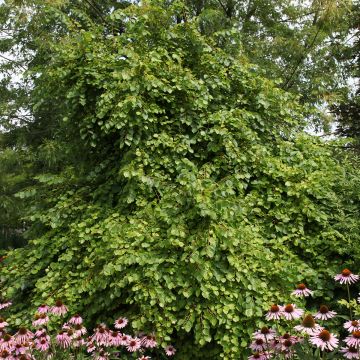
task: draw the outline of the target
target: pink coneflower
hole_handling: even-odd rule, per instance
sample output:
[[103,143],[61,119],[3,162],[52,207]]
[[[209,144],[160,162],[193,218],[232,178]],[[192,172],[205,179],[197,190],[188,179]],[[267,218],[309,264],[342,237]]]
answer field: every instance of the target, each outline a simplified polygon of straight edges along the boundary
[[360,331],[353,331],[351,335],[345,338],[344,342],[348,345],[346,346],[353,347],[359,348],[360,344]]
[[342,270],[341,274],[337,274],[334,278],[335,280],[340,282],[340,284],[351,284],[357,282],[359,279],[359,275],[354,275],[349,269],[346,269]]
[[152,358],[149,356],[144,356],[144,355],[140,357],[136,360],[149,360]]
[[13,357],[11,356],[11,352],[7,350],[2,350],[0,353],[0,359],[4,359],[13,360]]
[[254,333],[253,332],[254,339],[259,339],[259,338],[265,341],[265,342],[273,339],[276,335],[276,331],[272,329],[265,326],[259,330]]
[[115,319],[114,326],[117,329],[121,329],[125,327],[128,323],[128,319],[125,317],[121,317],[116,320]]
[[285,358],[287,358],[294,354],[293,346],[297,343],[296,342],[289,339],[288,339],[282,342],[282,352],[285,356]]
[[110,331],[109,336],[109,344],[110,346],[114,346],[116,347],[122,345],[122,334],[117,331]]
[[303,315],[304,311],[304,310],[297,308],[295,304],[287,304],[287,305],[282,307],[281,311],[286,320],[291,320],[298,319]]
[[307,288],[305,284],[301,283],[302,284],[298,284],[296,290],[295,290],[290,294],[298,297],[307,297],[311,295],[313,295],[313,291]]
[[303,320],[301,325],[298,325],[294,327],[295,330],[299,332],[305,333],[309,335],[314,335],[323,330],[323,327],[315,323],[314,318],[309,314],[310,315],[306,315]]
[[348,347],[350,348],[342,348],[341,347],[340,352],[342,352],[344,357],[348,359],[359,359],[359,353],[357,348],[353,347]]
[[27,342],[34,338],[34,334],[30,331],[28,330],[24,327],[20,327],[18,331],[14,336],[16,343],[18,343],[22,344]]
[[255,352],[259,352],[264,351],[267,349],[267,344],[263,339],[259,338],[257,339],[255,339],[250,345],[250,349]]
[[43,313],[35,315],[35,319],[32,323],[33,326],[36,327],[40,326],[45,325],[49,322],[49,318],[46,313]]
[[90,353],[94,352],[96,349],[96,345],[95,347],[94,343],[90,342],[88,343],[87,344],[87,352]]
[[0,317],[0,330],[3,330],[6,326],[10,325],[5,321],[6,320]]
[[148,348],[155,348],[157,345],[156,339],[154,335],[153,334],[151,335],[146,335],[141,338],[141,343],[143,347]]
[[81,337],[75,337],[73,342],[73,346],[77,348],[83,346],[87,345],[86,344],[85,340]]
[[267,320],[280,320],[281,316],[281,310],[279,306],[275,304],[271,306],[269,311],[267,312],[266,316],[265,316]]
[[11,335],[7,334],[5,334],[2,338],[1,342],[0,343],[0,350],[6,350],[10,351],[14,345],[13,337]]
[[19,355],[24,354],[28,351],[29,351],[29,348],[27,344],[15,344],[13,347],[13,352],[15,352],[15,355]]
[[99,325],[95,330],[94,335],[93,333],[92,339],[96,344],[100,346],[104,345],[107,346],[109,340],[108,337],[109,332],[105,326],[101,325]]
[[63,330],[56,336],[56,340],[59,346],[65,349],[66,348],[68,348],[71,344],[71,338],[68,334],[67,331]]
[[131,337],[125,334],[122,334],[121,337],[122,338],[118,341],[120,341],[120,345],[125,346],[126,346],[130,338]]
[[71,325],[67,322],[66,322],[62,325],[62,329],[64,330],[68,330],[71,329]]
[[44,328],[40,328],[36,330],[34,334],[35,334],[36,337],[40,337],[43,336],[44,333],[46,336],[46,330]]
[[68,310],[66,306],[65,306],[61,300],[57,300],[55,304],[55,306],[51,307],[51,312],[56,315],[62,315],[66,314]]
[[110,355],[111,354],[107,353],[102,349],[101,349],[98,354],[94,354],[94,359],[97,360],[108,360]]
[[288,334],[290,333],[286,333],[284,334],[278,338],[280,342],[281,343],[287,340],[291,340],[293,342],[299,342],[299,338],[296,336]]
[[351,332],[358,331],[360,330],[360,321],[356,320],[350,320],[346,322],[345,322],[343,326],[343,327],[351,333]]
[[75,325],[74,328],[74,333],[76,337],[84,335],[87,333],[87,329],[84,326],[80,325]]
[[134,352],[141,348],[141,340],[138,338],[130,338],[127,343],[126,347],[129,352]]
[[35,339],[34,344],[35,342],[35,348],[38,350],[42,352],[46,351],[50,348],[50,344],[49,343],[45,338],[40,338],[42,339]]
[[[27,354],[22,354],[17,358],[15,359],[20,360],[32,360],[36,359],[31,355]],[[53,354],[48,354],[46,359],[51,359],[52,355]],[[8,360],[13,360],[12,358],[8,358]]]
[[0,303],[0,310],[3,309],[7,308],[12,305],[12,302],[8,301],[9,302]]
[[80,315],[77,314],[73,316],[69,321],[70,324],[77,325],[81,325],[83,322],[83,320]]
[[328,307],[325,305],[321,305],[319,310],[314,316],[315,319],[323,320],[327,320],[333,318],[337,313],[333,311],[330,311]]
[[310,342],[314,345],[319,348],[323,351],[326,350],[333,351],[338,345],[338,340],[335,335],[331,334],[328,330],[323,330],[317,334],[310,337]]
[[165,353],[167,356],[171,356],[175,355],[176,351],[176,350],[172,345],[168,345],[165,349]]
[[44,313],[48,313],[50,309],[50,307],[44,304],[43,304],[39,306],[37,310],[38,313],[40,314]]
[[269,358],[269,353],[266,352],[262,353],[257,352],[252,355],[248,357],[248,360],[268,360]]

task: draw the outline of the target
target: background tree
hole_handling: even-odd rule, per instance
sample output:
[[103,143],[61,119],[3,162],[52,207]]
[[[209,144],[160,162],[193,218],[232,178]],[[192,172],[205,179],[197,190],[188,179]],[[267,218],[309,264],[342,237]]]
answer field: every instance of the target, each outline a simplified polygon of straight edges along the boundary
[[360,71],[360,31],[359,33],[360,25],[359,19],[360,13],[360,3],[356,2],[353,7],[352,15],[350,19],[351,31],[349,34],[348,46],[342,55],[342,60],[347,63],[346,72],[347,70],[346,76],[352,85],[342,102],[339,103],[333,107],[337,121],[337,127],[336,131],[338,135],[348,138],[352,138],[354,140],[350,146],[358,152],[360,144],[360,110],[359,95],[360,89],[359,85]]

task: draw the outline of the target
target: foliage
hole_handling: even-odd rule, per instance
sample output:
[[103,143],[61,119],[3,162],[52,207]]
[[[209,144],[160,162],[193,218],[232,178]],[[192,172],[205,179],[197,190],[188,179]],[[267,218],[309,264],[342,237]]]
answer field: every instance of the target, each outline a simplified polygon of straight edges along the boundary
[[351,31],[349,35],[349,45],[343,55],[344,60],[348,63],[347,69],[350,80],[353,84],[352,88],[340,102],[333,106],[333,112],[335,113],[337,122],[337,127],[336,131],[338,135],[348,138],[352,138],[353,142],[349,144],[349,147],[353,147],[357,153],[359,152],[360,128],[358,116],[360,111],[359,97],[360,87],[359,89],[360,67],[360,39],[359,24],[360,4],[358,0],[354,5],[352,11],[352,16],[350,17]]
[[[47,8],[49,13],[61,19],[62,32],[50,48],[51,54],[46,64],[32,68],[28,75],[33,83],[30,104],[37,125],[46,134],[30,147],[36,166],[34,183],[18,193],[19,199],[26,199],[29,245],[9,253],[1,274],[4,292],[15,304],[11,319],[16,325],[25,321],[28,309],[56,297],[66,299],[71,311],[84,313],[91,322],[106,321],[121,312],[134,318],[133,328],[150,331],[155,323],[156,331],[163,344],[176,337],[179,358],[239,358],[267,304],[283,297],[283,289],[304,278],[319,289],[319,296],[330,298],[333,292],[323,285],[342,260],[351,263],[359,257],[358,182],[357,172],[343,159],[343,165],[334,157],[331,145],[301,133],[304,123],[301,107],[294,96],[279,89],[276,84],[261,77],[259,68],[249,63],[243,53],[218,44],[219,35],[206,36],[200,33],[197,20],[177,22],[178,8],[166,8],[145,4],[111,12],[112,22],[121,24],[121,30],[110,33],[89,18],[84,26],[57,8]],[[223,41],[233,33],[221,33]]]

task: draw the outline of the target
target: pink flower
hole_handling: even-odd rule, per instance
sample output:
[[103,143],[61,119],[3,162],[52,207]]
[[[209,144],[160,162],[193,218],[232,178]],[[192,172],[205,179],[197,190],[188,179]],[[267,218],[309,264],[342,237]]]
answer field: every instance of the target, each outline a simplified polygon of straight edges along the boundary
[[315,323],[314,318],[309,314],[310,315],[306,315],[303,320],[301,325],[298,325],[294,327],[295,330],[299,332],[305,333],[309,335],[314,335],[318,333],[322,330],[323,330],[323,327]]
[[1,351],[0,355],[0,359],[5,359],[12,360],[14,359],[11,355],[10,351],[6,350],[2,350],[4,351]]
[[71,344],[71,338],[66,331],[62,330],[56,337],[56,340],[59,346],[65,349],[66,348],[68,348]]
[[87,343],[87,352],[90,353],[94,352],[96,350],[96,346],[91,342],[89,343]]
[[33,339],[34,335],[32,332],[23,327],[21,327],[18,332],[14,335],[14,338],[16,342],[22,344],[27,342]]
[[62,315],[66,314],[68,310],[66,306],[63,304],[61,300],[57,300],[55,304],[55,306],[51,307],[51,312],[56,315]]
[[360,329],[360,321],[356,320],[350,320],[346,322],[345,322],[343,326],[344,328],[350,332],[359,331]]
[[323,330],[317,334],[310,337],[310,343],[311,343],[322,350],[322,351],[326,350],[333,351],[338,345],[338,340],[335,335],[331,334],[328,330]]
[[109,339],[108,335],[109,333],[108,329],[104,326],[103,325],[99,325],[95,330],[95,331],[92,337],[92,340],[99,346],[105,345],[106,346],[108,345]]
[[276,337],[273,341],[274,342],[269,344],[275,349],[282,352],[289,352],[291,346],[298,343],[299,341],[299,337],[291,335],[287,333],[284,334],[277,339]]
[[81,325],[83,321],[84,320],[80,317],[81,316],[77,314],[73,316],[69,321],[70,324],[77,325]]
[[38,313],[40,314],[44,313],[48,313],[49,309],[50,310],[49,306],[48,306],[44,304],[43,304],[39,306],[37,310]]
[[75,325],[74,330],[74,335],[77,337],[84,335],[87,333],[87,329],[84,326],[80,325]]
[[176,350],[172,345],[168,345],[165,349],[165,353],[167,356],[171,356],[175,355],[176,351]]
[[265,341],[263,339],[259,338],[257,339],[255,339],[250,345],[250,349],[254,351],[254,352],[258,352],[265,351],[267,349],[267,345]]
[[348,347],[350,348],[342,348],[341,347],[340,352],[342,352],[344,357],[348,359],[359,359],[359,353],[357,348],[353,347]]
[[344,342],[348,345],[346,346],[353,347],[359,348],[360,344],[360,331],[353,331],[351,335],[345,338]]
[[30,350],[28,345],[27,343],[25,344],[15,344],[13,348],[13,352],[15,352],[15,355],[20,355],[24,354]]
[[265,326],[259,330],[254,333],[253,332],[254,339],[261,339],[265,341],[265,342],[273,339],[276,335],[276,331],[272,329]]
[[333,318],[337,313],[333,311],[330,311],[328,307],[324,305],[321,305],[319,311],[314,316],[315,319],[326,320]]
[[125,327],[128,323],[128,319],[126,317],[122,317],[115,320],[114,325],[115,328],[117,329],[121,329]]
[[84,339],[80,337],[75,337],[73,342],[73,346],[77,348],[82,346],[86,345],[86,343]]
[[46,313],[42,313],[38,315],[35,315],[35,319],[32,323],[33,326],[36,327],[44,325],[48,323],[49,322],[49,318]]
[[109,336],[109,344],[110,346],[114,346],[116,347],[121,345],[122,334],[117,331],[110,331]]
[[108,360],[110,354],[105,352],[103,349],[100,349],[99,353],[98,354],[94,354],[94,359],[97,360]]
[[152,358],[148,356],[144,356],[144,355],[140,357],[136,360],[149,360]]
[[286,320],[291,320],[298,319],[303,315],[304,311],[304,310],[297,308],[295,304],[287,304],[287,305],[282,307],[281,311]]
[[127,345],[130,338],[131,337],[125,334],[122,334],[121,337],[122,338],[118,341],[120,341],[120,345],[125,346]]
[[35,336],[38,337],[40,337],[44,335],[42,334],[46,334],[46,330],[42,328],[40,328],[35,331]]
[[296,290],[295,290],[290,294],[298,297],[307,297],[311,295],[313,295],[313,291],[309,290],[306,286],[305,284],[301,283],[302,284],[298,284]]
[[151,335],[147,335],[142,337],[141,340],[141,344],[146,348],[155,348],[157,345],[156,339],[154,335],[153,334]]
[[40,351],[43,352],[48,350],[50,346],[49,342],[44,338],[40,338],[42,339],[35,339],[35,348]]
[[275,304],[271,306],[269,311],[267,312],[266,316],[265,316],[267,320],[280,320],[281,316],[281,310],[279,306]]
[[141,340],[138,338],[130,338],[127,343],[126,347],[129,352],[134,352],[141,348]]
[[4,319],[0,317],[0,330],[2,330],[7,326],[9,325]]
[[262,353],[257,352],[252,355],[248,357],[248,360],[266,360],[270,359],[269,355],[270,354],[266,352]]
[[335,281],[339,281],[341,285],[342,284],[351,284],[357,282],[359,279],[359,275],[354,275],[349,269],[345,269],[343,270],[342,270],[341,274],[338,274],[334,277]]
[[15,344],[11,335],[7,334],[5,334],[2,338],[1,342],[0,343],[0,350],[4,350],[11,351],[12,348]]
[[9,302],[0,303],[0,310],[3,309],[7,308],[12,305],[12,302],[8,301]]

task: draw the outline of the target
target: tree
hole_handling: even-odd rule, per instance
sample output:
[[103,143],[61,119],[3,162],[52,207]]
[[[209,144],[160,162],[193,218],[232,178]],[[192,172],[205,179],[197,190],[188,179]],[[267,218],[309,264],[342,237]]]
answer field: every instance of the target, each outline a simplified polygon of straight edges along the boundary
[[353,84],[353,87],[340,102],[332,107],[337,119],[337,134],[343,137],[350,138],[354,140],[350,146],[358,152],[360,147],[360,126],[359,119],[360,109],[359,96],[360,90],[359,86],[360,70],[359,62],[360,60],[360,41],[359,30],[360,26],[359,22],[360,6],[359,2],[356,2],[353,8],[352,15],[350,19],[350,27],[352,30],[349,36],[350,38],[349,44],[346,51],[343,55],[343,61],[348,64],[347,69],[348,73],[346,78],[350,78]]
[[[30,103],[37,125],[48,134],[32,147],[41,154],[45,146],[52,146],[55,160],[52,166],[37,169],[35,183],[17,195],[27,201],[30,243],[25,247],[10,252],[2,268],[1,279],[5,296],[12,299],[15,305],[10,320],[17,324],[23,322],[27,311],[42,303],[60,298],[69,305],[71,311],[81,312],[94,322],[111,320],[116,314],[129,315],[136,330],[155,330],[162,345],[175,339],[180,358],[215,358],[236,359],[243,355],[256,321],[271,303],[285,302],[284,293],[303,280],[318,289],[318,296],[331,296],[324,286],[342,261],[351,267],[359,257],[358,174],[343,158],[342,166],[333,155],[332,147],[318,139],[301,133],[305,123],[303,109],[295,97],[261,75],[257,67],[248,62],[243,53],[232,48],[232,38],[223,34],[201,35],[197,20],[181,21],[182,7],[144,4],[111,12],[110,19],[122,28],[113,32],[104,31],[104,25],[90,21],[83,27],[70,17],[64,17],[64,32],[52,46],[51,56],[47,63],[31,70],[33,86]],[[48,122],[45,115],[55,111]]]

